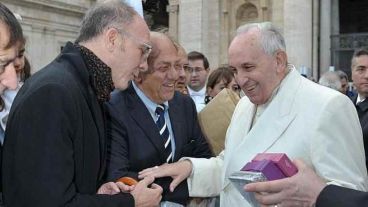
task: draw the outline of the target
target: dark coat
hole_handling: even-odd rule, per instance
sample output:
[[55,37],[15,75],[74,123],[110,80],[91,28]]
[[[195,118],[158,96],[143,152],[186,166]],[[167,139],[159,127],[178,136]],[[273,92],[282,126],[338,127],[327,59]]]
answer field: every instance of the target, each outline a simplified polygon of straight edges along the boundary
[[359,191],[346,188],[334,185],[327,185],[322,191],[317,199],[316,206],[317,207],[363,207],[368,206],[368,193],[366,192]]
[[13,207],[23,207],[28,206],[32,207],[73,206],[77,207],[134,206],[133,197],[129,194],[119,194],[114,196],[96,195],[104,171],[106,147],[104,119],[101,107],[90,85],[89,75],[79,50],[69,42],[60,55],[50,64],[27,80],[15,99],[7,125],[3,154],[3,193],[5,205]]
[[357,105],[356,104],[357,99],[357,95],[352,98],[353,103],[357,106],[356,107],[362,130],[363,135],[364,147],[365,150],[366,164],[368,170],[368,98],[367,98],[362,102]]
[[[111,138],[111,144],[108,144],[109,153],[108,160],[108,180],[113,181],[123,176],[138,177],[138,172],[144,169],[164,164],[166,162],[164,154],[164,142],[160,136],[159,131],[147,108],[136,93],[132,85],[125,91],[120,92],[118,91],[114,92],[110,100],[106,105],[108,113],[108,137]],[[174,162],[178,161],[181,157],[200,157],[207,158],[212,156],[211,150],[200,129],[197,118],[197,113],[194,103],[190,97],[182,95],[176,92],[172,100],[169,101],[169,115],[175,139],[175,144],[176,148]],[[155,179],[155,182],[163,187],[163,201],[169,201],[184,204],[188,201],[188,190],[186,181],[180,184],[173,193],[169,192],[169,185],[173,179],[170,178]]]

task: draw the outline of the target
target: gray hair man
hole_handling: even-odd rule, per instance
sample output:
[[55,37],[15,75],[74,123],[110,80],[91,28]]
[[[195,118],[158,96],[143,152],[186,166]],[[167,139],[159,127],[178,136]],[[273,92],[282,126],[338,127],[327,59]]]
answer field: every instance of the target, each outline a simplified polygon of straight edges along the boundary
[[318,83],[321,85],[322,85],[335,90],[341,92],[342,88],[342,86],[339,75],[334,71],[327,71],[321,76]]
[[[348,97],[321,86],[304,78],[288,63],[286,49],[283,36],[270,22],[244,25],[238,31],[229,48],[229,65],[233,67],[237,81],[246,96],[241,99],[236,108],[226,135],[225,149],[218,157],[209,159],[197,159],[193,158],[169,165],[164,165],[144,175],[157,177],[171,175],[174,179],[172,184],[174,188],[183,178],[188,177],[189,196],[207,196],[220,194],[221,206],[251,206],[230,182],[229,178],[231,174],[238,171],[255,157],[257,153],[268,152],[280,152],[285,153],[292,158],[303,158],[308,165],[313,167],[326,183],[334,183],[351,188],[362,190],[367,190],[367,173],[364,163],[364,153],[363,142],[358,119],[355,109]],[[303,205],[308,206],[313,205],[300,198],[300,200],[294,201],[293,206]],[[279,206],[284,206],[283,201]],[[280,203],[272,203],[273,206]],[[342,114],[341,110],[347,112]]]
[[106,142],[105,131],[105,122],[102,108],[102,104],[109,99],[111,91],[115,88],[123,90],[128,86],[128,82],[138,73],[147,68],[147,60],[151,47],[149,43],[149,30],[143,19],[130,7],[119,0],[112,0],[99,3],[89,10],[82,22],[80,33],[75,44],[68,42],[59,56],[47,66],[27,80],[15,99],[8,122],[3,154],[3,170],[4,202],[6,206],[18,207],[23,206],[74,206],[78,207],[119,206],[157,206],[161,198],[162,188],[155,184],[148,186],[153,182],[153,178],[145,179],[138,183],[130,193],[123,193],[119,191],[129,188],[121,183],[110,182],[102,185],[101,181],[105,171]]

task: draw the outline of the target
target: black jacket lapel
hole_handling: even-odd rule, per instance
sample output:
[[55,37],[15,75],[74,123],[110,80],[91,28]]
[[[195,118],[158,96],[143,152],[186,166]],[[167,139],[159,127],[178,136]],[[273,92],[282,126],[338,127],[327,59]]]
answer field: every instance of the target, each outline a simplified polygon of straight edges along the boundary
[[170,120],[175,140],[175,152],[174,161],[177,161],[180,156],[178,156],[182,154],[182,147],[183,147],[185,143],[183,142],[186,140],[185,135],[186,135],[185,130],[185,125],[184,120],[185,114],[183,114],[183,109],[182,111],[183,106],[181,105],[182,103],[176,101],[175,96],[174,97],[170,102],[169,100],[169,112]]
[[160,155],[160,159],[165,162],[164,149],[164,141],[161,137],[157,128],[148,110],[136,93],[132,85],[127,89],[128,94],[126,103],[129,109],[129,113],[132,118],[142,130],[146,135],[146,136],[152,143],[155,148],[156,148]]
[[[84,62],[82,58],[70,58],[73,67],[69,72],[73,73],[79,78],[80,88],[84,96],[89,107],[89,109],[93,117],[95,125],[98,131],[100,147],[100,166],[99,179],[101,179],[104,173],[105,165],[105,154],[106,150],[105,141],[106,136],[105,133],[105,121],[102,113],[100,104],[98,103],[96,95],[91,86],[89,80],[89,76],[88,71]],[[63,55],[75,55],[75,53],[79,53],[79,50],[72,45],[72,43],[68,43],[63,51]]]

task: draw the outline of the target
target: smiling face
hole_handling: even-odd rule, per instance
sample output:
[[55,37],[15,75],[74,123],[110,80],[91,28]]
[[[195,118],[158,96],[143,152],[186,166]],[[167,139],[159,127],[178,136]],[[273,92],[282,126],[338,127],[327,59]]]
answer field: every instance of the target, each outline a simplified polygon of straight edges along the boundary
[[160,104],[165,102],[173,98],[175,90],[175,84],[179,76],[178,72],[179,68],[178,62],[179,58],[177,54],[177,50],[174,46],[171,40],[164,36],[151,36],[151,40],[155,48],[152,53],[157,55],[154,60],[149,63],[149,73],[143,74],[141,80],[136,82],[138,86],[144,93],[148,97],[155,103]]
[[241,34],[235,37],[229,48],[229,63],[235,70],[235,77],[237,82],[251,102],[258,105],[266,103],[271,96],[273,91],[280,83],[286,73],[286,54],[282,51],[277,52],[272,56],[265,53],[261,46],[259,41],[260,33],[257,29],[253,29],[244,34]]

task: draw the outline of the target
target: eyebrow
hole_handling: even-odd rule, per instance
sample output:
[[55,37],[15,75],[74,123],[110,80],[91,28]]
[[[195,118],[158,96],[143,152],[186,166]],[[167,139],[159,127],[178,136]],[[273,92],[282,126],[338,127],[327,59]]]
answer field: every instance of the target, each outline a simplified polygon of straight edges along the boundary
[[[170,65],[173,63],[166,61],[161,61],[157,64]],[[176,60],[174,63],[175,65]]]

